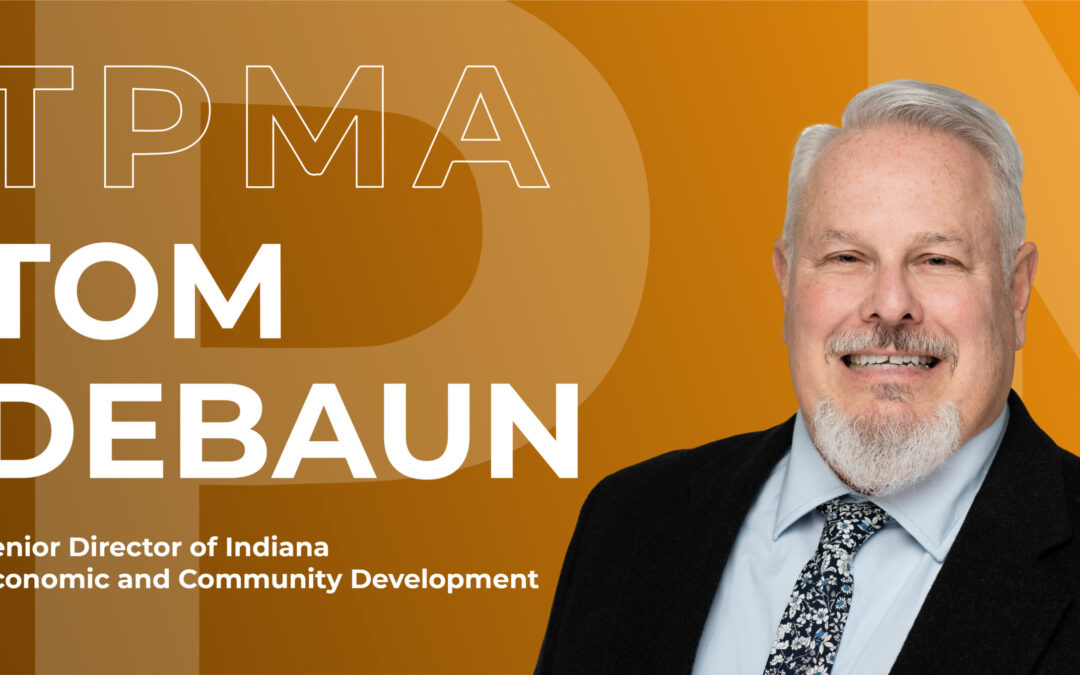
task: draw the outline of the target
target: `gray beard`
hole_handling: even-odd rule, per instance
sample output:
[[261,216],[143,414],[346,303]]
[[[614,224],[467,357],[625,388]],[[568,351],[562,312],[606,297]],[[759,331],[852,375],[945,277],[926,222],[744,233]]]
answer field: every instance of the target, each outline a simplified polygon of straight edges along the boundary
[[910,415],[897,417],[873,414],[851,418],[836,410],[829,399],[821,399],[810,426],[816,447],[828,465],[841,480],[858,493],[869,496],[884,496],[898,492],[921,478],[955,452],[959,447],[963,427],[958,408],[952,401],[944,404],[931,416],[925,419]]

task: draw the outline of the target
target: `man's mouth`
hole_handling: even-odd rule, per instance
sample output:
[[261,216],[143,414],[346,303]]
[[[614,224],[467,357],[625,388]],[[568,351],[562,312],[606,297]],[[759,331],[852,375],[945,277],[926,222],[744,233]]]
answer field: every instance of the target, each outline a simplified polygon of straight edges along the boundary
[[854,353],[845,355],[840,358],[846,366],[853,370],[883,370],[905,368],[911,368],[921,370],[928,370],[935,367],[941,360],[937,357],[928,355],[912,354],[896,354],[890,355],[878,354]]

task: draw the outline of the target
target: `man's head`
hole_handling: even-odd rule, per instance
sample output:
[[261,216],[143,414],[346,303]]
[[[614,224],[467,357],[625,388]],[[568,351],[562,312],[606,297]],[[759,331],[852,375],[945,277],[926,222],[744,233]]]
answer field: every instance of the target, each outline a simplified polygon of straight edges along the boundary
[[820,125],[807,129],[798,142],[789,180],[788,211],[783,236],[775,245],[773,263],[785,300],[785,336],[796,394],[820,452],[838,475],[861,493],[878,494],[896,489],[926,472],[994,420],[1005,404],[1013,373],[1013,352],[1024,344],[1026,310],[1037,259],[1034,244],[1024,244],[1024,219],[1020,191],[1023,159],[1006,122],[989,107],[954,90],[912,81],[897,81],[870,88],[853,99],[844,114],[842,129]]

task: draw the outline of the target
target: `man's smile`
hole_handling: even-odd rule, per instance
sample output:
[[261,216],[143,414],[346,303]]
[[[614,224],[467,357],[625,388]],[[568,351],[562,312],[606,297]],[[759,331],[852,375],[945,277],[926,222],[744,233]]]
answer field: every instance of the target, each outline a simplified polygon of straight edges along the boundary
[[905,369],[929,370],[935,367],[941,359],[932,355],[918,354],[854,353],[841,356],[842,362],[850,369],[855,371]]

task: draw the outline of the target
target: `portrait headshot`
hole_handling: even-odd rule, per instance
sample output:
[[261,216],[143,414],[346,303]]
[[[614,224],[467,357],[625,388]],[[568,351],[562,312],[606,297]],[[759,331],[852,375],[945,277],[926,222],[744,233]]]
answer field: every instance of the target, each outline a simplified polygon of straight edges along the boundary
[[1080,459],[1061,448],[1036,424],[1012,387],[1016,352],[1025,345],[1027,311],[1038,264],[1036,244],[1026,240],[1022,190],[1023,154],[1006,120],[989,105],[955,89],[910,79],[874,85],[850,99],[839,126],[808,126],[796,142],[788,176],[786,213],[770,257],[785,315],[783,325],[756,326],[745,316],[740,330],[782,331],[798,411],[778,426],[664,454],[605,477],[586,498],[566,553],[535,673],[556,675],[609,673],[778,674],[1077,673],[1080,661]]

